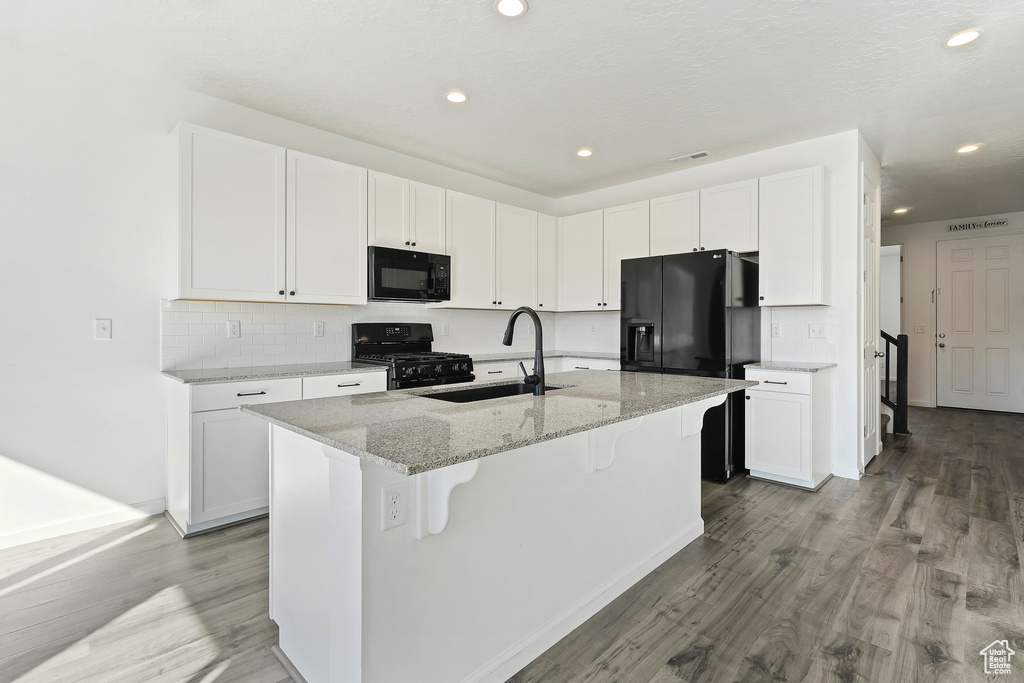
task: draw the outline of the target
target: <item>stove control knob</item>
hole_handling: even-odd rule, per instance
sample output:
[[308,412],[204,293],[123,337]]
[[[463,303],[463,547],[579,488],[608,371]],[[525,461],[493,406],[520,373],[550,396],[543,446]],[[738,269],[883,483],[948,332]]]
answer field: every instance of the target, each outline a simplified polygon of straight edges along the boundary
[[443,365],[437,365],[434,367],[434,371],[437,375],[438,374],[442,373],[443,369]]

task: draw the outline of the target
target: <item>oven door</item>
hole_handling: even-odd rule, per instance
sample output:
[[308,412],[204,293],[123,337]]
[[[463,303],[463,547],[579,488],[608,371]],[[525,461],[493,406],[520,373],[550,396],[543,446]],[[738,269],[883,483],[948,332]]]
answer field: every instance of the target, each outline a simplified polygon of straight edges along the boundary
[[450,256],[381,247],[371,246],[368,250],[368,299],[382,301],[412,301],[435,302],[450,300],[449,291]]

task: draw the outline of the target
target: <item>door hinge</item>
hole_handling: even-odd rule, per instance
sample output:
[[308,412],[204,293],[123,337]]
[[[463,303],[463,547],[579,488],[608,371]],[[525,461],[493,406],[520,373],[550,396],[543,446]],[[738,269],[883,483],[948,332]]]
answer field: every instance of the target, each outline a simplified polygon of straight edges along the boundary
[[863,196],[862,201],[863,205],[866,205],[867,203],[868,197],[867,193],[864,193]]
[[867,273],[866,275],[866,271],[867,270],[863,271],[863,282],[866,283],[866,279]]
[[864,438],[866,438],[868,436],[869,432],[868,428],[865,424],[864,429]]
[[904,298],[901,295],[900,299],[900,303],[903,303]]

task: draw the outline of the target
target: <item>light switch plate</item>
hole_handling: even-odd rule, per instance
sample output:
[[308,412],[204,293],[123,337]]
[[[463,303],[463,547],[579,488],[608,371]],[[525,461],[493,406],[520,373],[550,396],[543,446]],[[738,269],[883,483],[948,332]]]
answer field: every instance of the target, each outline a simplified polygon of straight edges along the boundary
[[916,333],[924,333],[926,328],[922,325],[916,325],[914,329],[915,334]]
[[824,338],[824,326],[820,324],[808,324],[808,337],[817,339]]
[[448,336],[449,334],[449,323],[445,322],[441,324],[442,330],[442,336]]
[[94,340],[112,340],[112,319],[94,319]]

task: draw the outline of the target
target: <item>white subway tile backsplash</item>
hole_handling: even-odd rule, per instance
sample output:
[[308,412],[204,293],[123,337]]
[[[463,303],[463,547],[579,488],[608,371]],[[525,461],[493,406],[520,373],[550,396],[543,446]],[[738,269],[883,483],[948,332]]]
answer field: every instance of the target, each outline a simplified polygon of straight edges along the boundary
[[190,301],[188,311],[208,312],[212,312],[216,311],[216,302],[208,301]]
[[216,311],[223,312],[240,312],[240,302],[216,302]]
[[262,314],[264,311],[264,303],[248,303],[244,302],[240,304],[240,312],[244,313],[257,314]]

